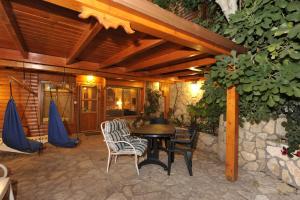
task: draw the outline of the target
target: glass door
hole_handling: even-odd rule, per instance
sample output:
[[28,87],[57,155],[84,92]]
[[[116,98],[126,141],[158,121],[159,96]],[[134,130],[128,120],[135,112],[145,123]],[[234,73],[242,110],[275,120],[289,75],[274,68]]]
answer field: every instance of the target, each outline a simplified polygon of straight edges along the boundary
[[91,131],[95,131],[97,130],[98,112],[98,91],[97,86],[84,86],[84,85],[80,87],[80,131],[82,132]]

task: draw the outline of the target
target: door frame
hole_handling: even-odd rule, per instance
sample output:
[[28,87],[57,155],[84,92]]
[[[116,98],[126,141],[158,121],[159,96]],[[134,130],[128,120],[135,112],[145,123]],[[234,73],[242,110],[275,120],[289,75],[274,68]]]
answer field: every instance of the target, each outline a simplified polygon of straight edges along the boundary
[[[78,84],[78,112],[78,130],[80,133],[93,132],[99,132],[100,130],[98,125],[97,124],[99,120],[99,88],[98,84]],[[97,91],[96,98],[96,129],[94,130],[86,130],[82,131],[81,128],[81,119],[82,107],[82,88],[85,87],[96,87],[96,93]]]

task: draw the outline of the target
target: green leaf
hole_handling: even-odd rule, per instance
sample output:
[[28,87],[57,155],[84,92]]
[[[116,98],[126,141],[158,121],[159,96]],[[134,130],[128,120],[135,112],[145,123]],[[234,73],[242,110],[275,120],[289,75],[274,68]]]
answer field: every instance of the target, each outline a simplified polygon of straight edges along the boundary
[[273,107],[275,105],[275,101],[273,100],[272,96],[270,96],[267,102],[267,105],[271,107]]
[[286,8],[288,4],[289,3],[285,0],[277,0],[275,4],[277,6],[281,8]]
[[290,21],[299,22],[300,20],[300,12],[293,12],[295,13],[288,14],[286,17],[286,19]]
[[300,52],[299,51],[291,50],[289,52],[290,57],[294,59],[299,60],[300,58]]
[[248,92],[252,91],[252,85],[250,84],[244,84],[243,87],[243,91]]
[[298,10],[299,12],[300,8],[300,2],[298,1],[292,1],[294,2],[290,2],[287,7],[287,10],[290,11],[297,11]]
[[300,24],[297,24],[295,27],[291,28],[289,32],[288,33],[288,38],[291,38],[289,39],[294,38],[300,33]]
[[294,87],[293,86],[294,94],[296,97],[300,97],[300,89],[296,87]]
[[239,36],[235,37],[235,42],[238,44],[240,44],[245,41],[245,35],[237,35]]

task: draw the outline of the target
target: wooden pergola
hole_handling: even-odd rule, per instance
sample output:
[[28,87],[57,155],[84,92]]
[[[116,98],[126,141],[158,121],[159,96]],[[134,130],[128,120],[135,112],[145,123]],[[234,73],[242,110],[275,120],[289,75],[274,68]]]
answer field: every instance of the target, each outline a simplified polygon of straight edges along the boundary
[[[215,63],[215,56],[221,54],[229,54],[231,50],[235,50],[239,53],[244,53],[246,49],[225,38],[189,21],[181,18],[145,0],[22,0],[0,0],[0,67],[8,67],[76,74],[91,74],[113,79],[159,81],[164,82],[188,80],[196,80],[203,77],[203,72],[209,70],[209,66]],[[227,123],[226,178],[233,181],[237,179],[238,123],[238,96],[234,87],[227,91]]]

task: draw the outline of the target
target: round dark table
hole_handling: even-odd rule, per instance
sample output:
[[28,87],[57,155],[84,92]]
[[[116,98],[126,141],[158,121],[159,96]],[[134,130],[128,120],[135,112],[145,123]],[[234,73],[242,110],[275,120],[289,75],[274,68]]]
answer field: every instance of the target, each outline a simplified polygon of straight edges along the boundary
[[[168,150],[159,145],[159,139],[165,139],[166,142],[169,143],[170,138],[174,137],[175,131],[175,127],[171,125],[167,124],[149,124],[151,125],[146,125],[136,129],[132,130],[132,134],[147,139],[148,143],[147,152],[147,159],[139,163],[138,166],[140,168],[145,165],[150,164],[156,164],[161,166],[166,170],[167,170],[169,166],[159,160],[159,150],[163,150],[166,151]],[[167,143],[166,146],[168,145]]]

